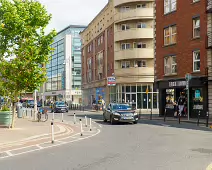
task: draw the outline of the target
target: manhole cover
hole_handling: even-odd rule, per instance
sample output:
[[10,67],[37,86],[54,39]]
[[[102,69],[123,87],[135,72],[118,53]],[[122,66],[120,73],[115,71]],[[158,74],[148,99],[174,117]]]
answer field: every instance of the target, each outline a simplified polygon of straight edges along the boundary
[[197,152],[201,153],[212,154],[212,149],[198,148],[197,149],[193,149],[191,150]]

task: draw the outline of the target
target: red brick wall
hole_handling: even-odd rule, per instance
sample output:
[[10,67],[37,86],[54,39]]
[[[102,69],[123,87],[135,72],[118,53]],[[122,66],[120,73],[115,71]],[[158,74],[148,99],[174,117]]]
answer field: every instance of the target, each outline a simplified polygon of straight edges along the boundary
[[108,26],[107,37],[108,35],[107,42],[107,48],[108,46],[107,53],[107,72],[108,76],[112,76],[112,73],[114,73],[114,25],[112,24],[109,28]]
[[[192,3],[192,0],[177,0],[177,10],[174,12],[164,16],[164,1],[158,0],[156,2],[156,73],[157,79],[164,79],[164,56],[171,54],[175,54],[177,59],[177,76],[174,77],[184,78],[186,73],[191,73],[197,75],[201,75],[205,74],[205,68],[207,65],[207,52],[205,42],[206,42],[207,26],[206,4],[206,0],[202,0],[197,3]],[[177,43],[176,45],[164,47],[164,27],[168,26],[176,23],[177,27]],[[193,30],[192,32],[193,24],[192,17],[196,16],[200,14],[200,25],[201,35],[199,39],[192,39],[193,35]],[[199,73],[193,73],[193,54],[192,52],[196,49],[200,49],[200,56],[201,60],[200,71]]]

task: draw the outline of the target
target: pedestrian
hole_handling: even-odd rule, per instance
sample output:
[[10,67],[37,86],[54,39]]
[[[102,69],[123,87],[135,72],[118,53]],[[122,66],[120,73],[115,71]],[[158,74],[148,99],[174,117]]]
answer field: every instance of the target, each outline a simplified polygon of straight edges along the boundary
[[185,98],[185,97],[182,92],[181,92],[180,96],[178,100],[178,104],[179,114],[181,117],[183,110],[184,112]]

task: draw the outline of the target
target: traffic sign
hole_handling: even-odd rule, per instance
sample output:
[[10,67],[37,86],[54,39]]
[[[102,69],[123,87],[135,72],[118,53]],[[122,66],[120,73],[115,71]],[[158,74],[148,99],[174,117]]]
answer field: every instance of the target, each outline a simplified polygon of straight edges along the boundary
[[192,79],[192,75],[188,73],[185,75],[185,79],[188,81]]

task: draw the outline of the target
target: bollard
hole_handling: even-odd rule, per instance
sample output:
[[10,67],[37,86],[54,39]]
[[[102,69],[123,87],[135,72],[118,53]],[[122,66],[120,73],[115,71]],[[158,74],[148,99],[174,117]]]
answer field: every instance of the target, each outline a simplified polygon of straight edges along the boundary
[[87,116],[85,116],[85,127],[87,127]]
[[54,141],[54,129],[53,120],[51,123],[51,142],[53,145]]
[[83,120],[79,119],[80,123],[80,132],[82,137],[83,135],[83,134],[82,131],[83,133],[82,121]]
[[165,108],[164,117],[164,123],[166,120],[166,110]]
[[150,116],[150,120],[152,120],[152,109],[151,107]]
[[62,123],[63,121],[63,111],[61,117],[62,119]]
[[74,112],[74,124],[76,124],[76,114]]
[[90,117],[90,131],[92,131],[92,119]]
[[83,113],[84,111],[84,105],[83,107]]
[[32,116],[32,108],[31,110],[31,118]]
[[208,127],[209,121],[209,112],[207,110],[206,117],[206,127]]
[[199,126],[200,120],[199,121],[200,117],[200,112],[199,110],[198,117],[197,126]]
[[178,121],[180,125],[181,122],[181,114],[179,112],[178,117]]
[[26,108],[26,117],[29,115],[27,114],[28,112]]

